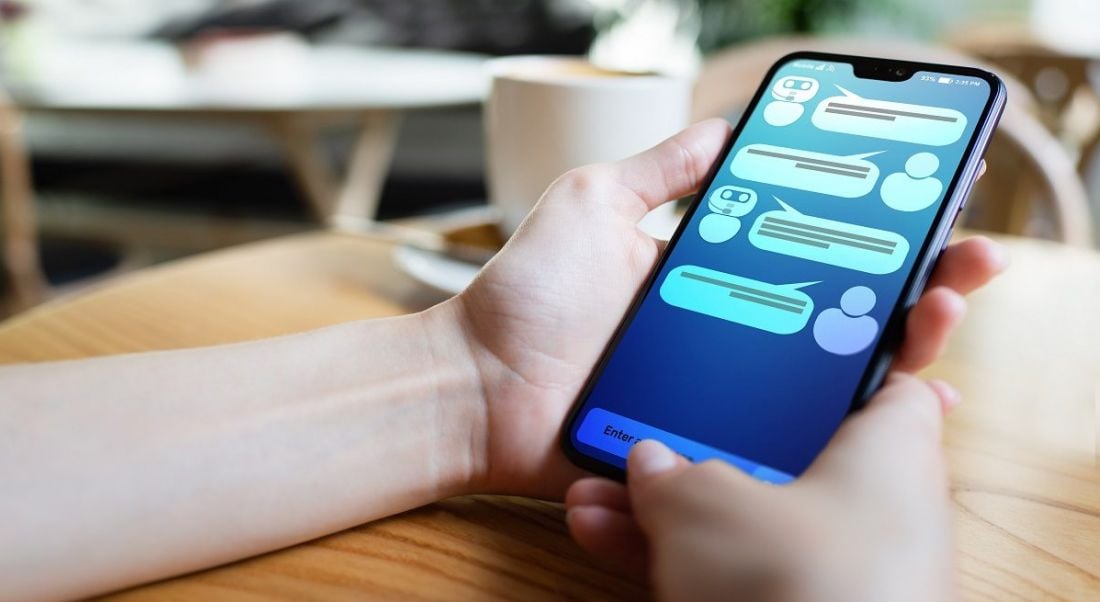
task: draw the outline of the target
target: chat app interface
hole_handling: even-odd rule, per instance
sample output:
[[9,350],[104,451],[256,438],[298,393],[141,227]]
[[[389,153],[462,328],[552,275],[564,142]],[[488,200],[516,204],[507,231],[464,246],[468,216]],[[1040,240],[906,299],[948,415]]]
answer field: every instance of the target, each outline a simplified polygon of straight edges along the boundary
[[631,445],[646,438],[658,439],[694,461],[720,457],[766,482],[787,482],[807,468],[844,418],[870,360],[870,356],[930,230],[992,90],[979,78],[920,71],[904,83],[858,78],[849,63],[797,59],[778,69],[682,234],[581,408],[570,436],[580,452],[622,467]]

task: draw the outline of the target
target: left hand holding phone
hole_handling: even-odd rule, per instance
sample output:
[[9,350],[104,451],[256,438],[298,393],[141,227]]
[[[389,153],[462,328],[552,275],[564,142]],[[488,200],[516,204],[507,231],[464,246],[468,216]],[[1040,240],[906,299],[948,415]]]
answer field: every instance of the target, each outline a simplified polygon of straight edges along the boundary
[[[658,258],[662,244],[637,228],[638,221],[652,208],[694,192],[701,185],[731,130],[724,120],[707,120],[693,126],[649,150],[618,162],[588,166],[568,172],[553,183],[502,252],[492,259],[471,286],[444,307],[459,324],[481,379],[482,398],[468,412],[477,419],[471,426],[470,467],[473,489],[559,499],[569,485],[586,474],[568,462],[557,446],[557,435],[567,412],[633,298]],[[977,236],[947,248],[923,297],[909,315],[906,338],[893,367],[907,373],[924,367],[937,356],[965,310],[964,295],[983,285],[1004,267],[1003,253],[994,242]]]

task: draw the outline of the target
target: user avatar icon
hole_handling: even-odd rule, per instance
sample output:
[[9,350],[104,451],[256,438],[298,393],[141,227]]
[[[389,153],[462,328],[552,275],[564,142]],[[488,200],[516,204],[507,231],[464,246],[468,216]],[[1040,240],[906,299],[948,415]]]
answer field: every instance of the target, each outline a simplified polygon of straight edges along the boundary
[[736,186],[724,186],[715,190],[708,198],[708,208],[712,213],[703,217],[700,221],[699,228],[700,235],[705,241],[716,244],[728,241],[739,232],[741,225],[740,217],[747,215],[755,208],[757,201],[757,195],[754,190]]
[[857,286],[848,289],[840,298],[840,308],[829,308],[821,312],[815,321],[813,329],[814,338],[820,347],[828,352],[839,355],[850,355],[858,353],[870,346],[878,333],[879,325],[876,320],[866,314],[872,310],[877,300],[873,290],[864,286]]
[[937,201],[944,187],[940,180],[932,176],[939,168],[939,160],[933,153],[921,152],[913,155],[906,161],[904,173],[899,172],[888,175],[883,181],[881,189],[882,199],[887,206],[898,211],[911,212],[923,210]]
[[820,88],[819,82],[813,78],[797,76],[786,76],[776,82],[771,91],[774,100],[765,107],[764,118],[768,124],[779,127],[790,125],[799,119],[805,111],[803,104],[813,98]]

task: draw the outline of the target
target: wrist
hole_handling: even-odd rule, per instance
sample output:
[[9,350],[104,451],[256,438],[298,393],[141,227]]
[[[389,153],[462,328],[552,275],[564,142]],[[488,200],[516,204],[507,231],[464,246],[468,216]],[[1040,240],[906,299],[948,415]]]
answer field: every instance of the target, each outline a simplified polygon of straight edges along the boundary
[[438,416],[433,452],[438,468],[440,498],[472,493],[482,490],[488,471],[488,422],[486,396],[484,382],[477,360],[474,346],[457,299],[452,299],[415,315],[419,325],[419,335],[424,342],[428,354],[426,374],[430,375],[432,395]]

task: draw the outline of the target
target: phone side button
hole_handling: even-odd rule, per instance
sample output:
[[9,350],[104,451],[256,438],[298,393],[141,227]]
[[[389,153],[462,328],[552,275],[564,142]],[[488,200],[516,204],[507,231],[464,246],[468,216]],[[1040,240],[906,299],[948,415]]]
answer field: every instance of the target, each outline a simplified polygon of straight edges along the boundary
[[944,252],[951,243],[951,239],[955,229],[957,222],[962,211],[961,207],[956,211],[940,249],[940,255]]

